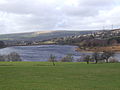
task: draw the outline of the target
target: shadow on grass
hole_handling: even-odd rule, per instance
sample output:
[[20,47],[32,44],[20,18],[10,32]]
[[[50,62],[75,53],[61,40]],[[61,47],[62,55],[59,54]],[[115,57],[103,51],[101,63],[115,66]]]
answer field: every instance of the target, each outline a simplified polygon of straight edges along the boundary
[[52,65],[45,64],[47,65],[43,64],[36,64],[32,66],[54,66]]
[[9,64],[0,64],[0,66],[13,66],[15,65]]

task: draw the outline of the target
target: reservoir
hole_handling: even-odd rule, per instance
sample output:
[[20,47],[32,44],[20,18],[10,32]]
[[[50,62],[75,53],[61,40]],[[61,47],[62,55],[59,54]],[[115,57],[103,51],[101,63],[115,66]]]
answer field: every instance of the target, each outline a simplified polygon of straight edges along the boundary
[[[49,58],[51,54],[55,56],[58,61],[59,61],[64,57],[69,54],[72,54],[74,59],[74,61],[76,61],[82,57],[80,56],[92,54],[93,53],[86,53],[75,51],[75,48],[77,48],[77,46],[63,45],[40,45],[36,46],[17,46],[9,47],[1,49],[0,48],[0,53],[1,55],[5,55],[11,53],[11,52],[15,52],[19,53],[20,57],[21,55],[22,61],[48,61]],[[120,54],[118,53],[114,56],[118,59],[119,59]]]

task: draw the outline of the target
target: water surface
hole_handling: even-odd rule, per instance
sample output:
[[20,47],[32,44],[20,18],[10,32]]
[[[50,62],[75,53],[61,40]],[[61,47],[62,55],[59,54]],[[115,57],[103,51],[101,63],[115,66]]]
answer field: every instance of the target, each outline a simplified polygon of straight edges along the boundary
[[[68,54],[72,54],[74,58],[74,62],[75,61],[81,58],[81,56],[91,54],[93,53],[86,53],[75,51],[75,48],[77,48],[77,46],[63,45],[39,45],[37,46],[17,46],[9,47],[2,49],[0,49],[0,54],[9,54],[11,52],[15,52],[19,53],[23,61],[48,61],[49,58],[51,54],[55,56],[56,56],[57,61],[58,60],[62,60],[61,59]],[[118,59],[119,59],[120,55],[120,53],[118,53],[114,56]]]
[[81,53],[76,51],[75,52],[75,48],[78,46],[61,45],[40,45],[38,46],[17,46],[9,47],[2,49],[0,49],[0,54],[9,54],[11,52],[15,52],[19,53],[23,61],[48,61],[49,58],[51,54],[57,57],[55,58],[58,60],[59,60],[68,54],[72,54],[75,60],[79,59],[81,55]]

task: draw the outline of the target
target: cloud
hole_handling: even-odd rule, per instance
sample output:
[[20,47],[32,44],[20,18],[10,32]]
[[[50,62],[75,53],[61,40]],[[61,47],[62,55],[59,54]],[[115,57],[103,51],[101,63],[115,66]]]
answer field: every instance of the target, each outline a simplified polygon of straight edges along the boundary
[[73,30],[87,30],[102,29],[103,25],[104,25],[108,28],[110,28],[111,24],[114,24],[118,26],[120,25],[120,20],[119,22],[120,14],[120,1],[116,0],[21,0],[0,0],[0,33],[11,33],[28,32],[32,31],[49,30],[66,30],[64,29]]

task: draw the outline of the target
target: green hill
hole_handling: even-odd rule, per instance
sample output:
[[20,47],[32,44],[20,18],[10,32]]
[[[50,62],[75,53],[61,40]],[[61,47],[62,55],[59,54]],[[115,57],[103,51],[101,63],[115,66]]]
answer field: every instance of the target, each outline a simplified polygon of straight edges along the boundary
[[37,32],[23,33],[10,34],[6,34],[0,35],[0,40],[8,41],[12,41],[17,40],[17,41],[21,40],[28,41],[37,41],[38,40],[39,41],[46,40],[54,38],[63,37],[72,36],[86,34],[92,33],[92,31],[39,31],[41,32]]

